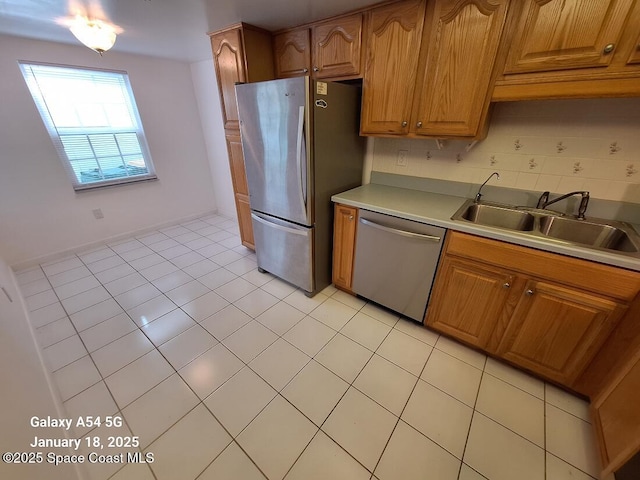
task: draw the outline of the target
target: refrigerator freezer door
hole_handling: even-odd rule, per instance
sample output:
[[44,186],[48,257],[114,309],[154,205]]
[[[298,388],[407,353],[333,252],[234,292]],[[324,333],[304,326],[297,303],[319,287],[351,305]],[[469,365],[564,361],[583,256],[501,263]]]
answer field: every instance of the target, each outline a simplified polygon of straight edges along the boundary
[[311,182],[308,174],[311,170],[308,140],[309,122],[308,118],[309,112],[307,104],[309,79],[304,77],[246,84],[236,86],[243,149],[252,210],[288,220],[301,225],[311,226],[313,222],[309,198]]
[[313,228],[302,227],[295,224],[254,212],[251,213],[256,245],[261,246],[256,251],[258,267],[271,273],[299,287],[308,292],[313,292],[314,288],[312,255],[313,251]]

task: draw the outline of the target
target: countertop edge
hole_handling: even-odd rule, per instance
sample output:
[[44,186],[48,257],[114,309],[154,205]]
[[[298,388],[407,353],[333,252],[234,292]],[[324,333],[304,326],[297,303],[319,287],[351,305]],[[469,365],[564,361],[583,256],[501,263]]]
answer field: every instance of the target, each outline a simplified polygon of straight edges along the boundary
[[520,233],[451,220],[454,214],[468,198],[447,195],[376,184],[368,184],[331,196],[333,202],[432,225],[514,244],[538,249],[635,271],[640,272],[640,260],[629,256],[581,247],[557,240],[533,237]]

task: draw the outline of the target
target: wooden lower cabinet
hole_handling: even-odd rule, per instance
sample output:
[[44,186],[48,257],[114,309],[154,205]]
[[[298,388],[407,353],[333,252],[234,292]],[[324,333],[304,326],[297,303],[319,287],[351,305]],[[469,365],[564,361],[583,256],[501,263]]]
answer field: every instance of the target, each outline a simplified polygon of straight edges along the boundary
[[427,325],[482,349],[488,349],[490,340],[510,294],[510,288],[514,280],[514,275],[509,272],[478,264],[468,260],[445,256],[440,265],[438,277],[432,294],[431,303],[426,320]]
[[640,274],[625,270],[456,232],[449,232],[425,321],[426,325],[519,366],[544,378],[570,388],[575,388],[576,381],[593,359],[640,290]]
[[238,222],[242,244],[251,249],[255,249],[255,245],[252,226],[248,187],[247,183],[241,139],[239,132],[226,131],[226,140],[233,188],[234,192]]
[[243,245],[254,250],[255,250],[255,244],[252,225],[249,197],[245,195],[236,193],[235,198],[241,240]]
[[332,281],[335,286],[344,290],[351,292],[352,285],[353,267],[355,248],[356,228],[359,209],[338,204],[335,204],[334,209],[333,261]]
[[608,385],[592,404],[592,411],[593,423],[600,448],[601,457],[604,470],[602,474],[602,478],[619,469],[632,457],[640,451],[640,349],[633,355],[623,369],[616,375],[612,375]]
[[564,385],[571,385],[592,359],[626,309],[626,306],[607,298],[586,292],[543,281],[530,280],[525,286],[498,350],[498,355],[509,361]]

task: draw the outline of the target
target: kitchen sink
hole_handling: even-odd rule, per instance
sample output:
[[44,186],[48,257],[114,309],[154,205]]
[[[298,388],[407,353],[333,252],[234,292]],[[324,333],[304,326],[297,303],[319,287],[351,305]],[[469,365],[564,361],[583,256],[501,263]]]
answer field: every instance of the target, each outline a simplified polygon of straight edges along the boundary
[[461,218],[477,224],[520,231],[531,231],[534,226],[535,217],[530,213],[514,209],[496,205],[477,203],[473,203],[462,213]]
[[622,222],[610,221],[592,218],[579,219],[548,210],[491,203],[479,202],[469,200],[453,215],[452,220],[467,222],[479,225],[517,232],[526,235],[574,244],[600,250],[607,250],[633,256],[640,257],[640,237],[630,225]]
[[579,243],[612,250],[631,252],[637,252],[638,250],[631,240],[628,233],[624,230],[610,224],[596,223],[584,220],[546,216],[539,219],[539,232],[544,235],[550,237],[571,242]]

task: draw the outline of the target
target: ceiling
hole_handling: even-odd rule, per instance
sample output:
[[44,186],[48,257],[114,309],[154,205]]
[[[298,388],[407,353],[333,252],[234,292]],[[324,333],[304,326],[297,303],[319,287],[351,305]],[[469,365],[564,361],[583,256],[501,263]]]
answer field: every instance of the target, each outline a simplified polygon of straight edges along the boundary
[[78,13],[115,24],[122,29],[112,50],[116,51],[149,55],[191,62],[207,59],[211,56],[210,47],[206,33],[241,21],[261,27],[271,31],[325,18],[379,2],[378,0],[271,0],[0,0],[0,33],[51,41],[73,44],[79,43],[66,27],[60,24],[61,19],[74,17]]

